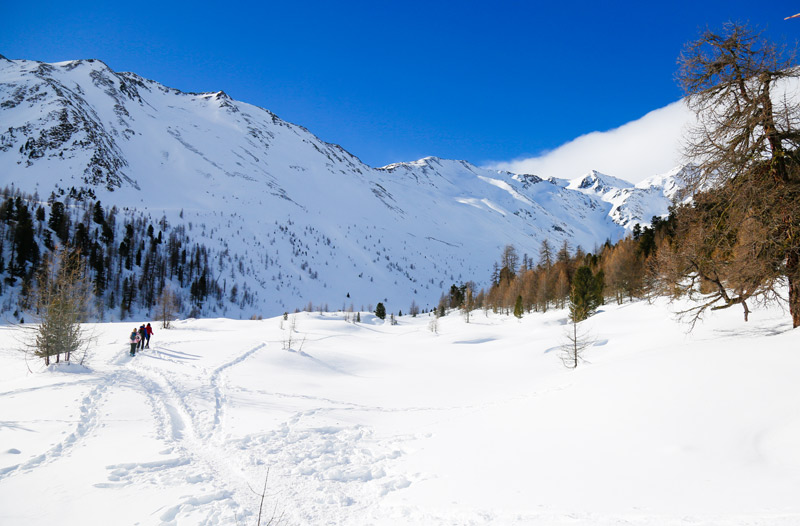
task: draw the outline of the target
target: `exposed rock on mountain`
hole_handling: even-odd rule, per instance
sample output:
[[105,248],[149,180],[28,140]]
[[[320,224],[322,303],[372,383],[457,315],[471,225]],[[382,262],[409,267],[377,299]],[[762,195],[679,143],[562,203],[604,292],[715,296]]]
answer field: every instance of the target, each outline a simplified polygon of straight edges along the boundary
[[423,306],[432,304],[449,284],[472,279],[485,280],[504,245],[512,244],[535,259],[543,239],[592,249],[595,244],[618,239],[637,222],[647,223],[652,215],[663,214],[681,179],[678,172],[635,185],[594,172],[575,182],[483,169],[466,162],[430,158],[373,169],[337,145],[326,143],[302,127],[285,122],[267,110],[235,100],[224,93],[184,93],[131,73],[117,73],[99,60],[80,60],[53,64],[2,59],[0,69],[0,183],[44,197],[59,190],[92,196],[107,206],[135,209],[154,220],[164,217],[171,225],[182,224],[218,255],[219,278],[259,292],[258,304],[266,313],[327,302],[332,309],[354,301],[357,308],[384,300],[390,310],[403,310],[413,298]]

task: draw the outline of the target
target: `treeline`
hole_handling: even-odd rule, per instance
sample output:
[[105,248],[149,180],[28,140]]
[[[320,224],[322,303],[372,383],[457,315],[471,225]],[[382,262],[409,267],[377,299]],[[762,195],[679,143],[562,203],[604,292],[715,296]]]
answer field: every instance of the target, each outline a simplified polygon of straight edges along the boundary
[[255,298],[246,284],[229,283],[220,277],[229,262],[225,255],[193,240],[184,224],[170,225],[165,216],[155,221],[138,211],[111,207],[107,209],[90,195],[76,191],[53,193],[46,200],[7,188],[2,191],[0,206],[0,295],[3,299],[1,311],[20,317],[33,307],[31,300],[36,284],[35,277],[46,255],[61,246],[78,254],[84,262],[92,288],[96,316],[101,319],[110,314],[117,319],[152,311],[165,290],[169,290],[177,302],[178,312],[188,316],[196,316],[214,311],[232,303],[242,308],[253,304]]
[[514,246],[506,246],[491,275],[491,285],[488,291],[480,291],[475,298],[475,306],[519,315],[532,312],[545,312],[551,308],[565,308],[575,300],[576,287],[580,289],[581,295],[590,294],[601,304],[610,301],[619,303],[657,293],[657,256],[659,247],[674,237],[675,210],[667,219],[653,217],[651,226],[635,225],[632,234],[614,244],[609,241],[594,249],[594,253],[587,252],[580,246],[572,248],[566,240],[557,249],[547,240],[543,241],[535,257],[525,254],[520,258]]
[[750,192],[752,200],[773,200],[773,204],[759,207],[760,214],[753,214],[754,207],[732,207],[729,194],[748,184],[742,177],[732,179],[714,188],[695,193],[691,202],[672,206],[667,217],[653,217],[650,226],[635,225],[631,234],[616,243],[607,242],[589,254],[579,246],[573,248],[565,241],[555,250],[549,241],[543,241],[535,257],[525,254],[520,258],[515,247],[507,245],[492,272],[490,289],[477,291],[473,282],[453,286],[440,300],[440,313],[447,307],[468,310],[481,308],[518,316],[532,312],[545,312],[551,308],[573,308],[582,297],[591,296],[598,304],[659,296],[674,299],[686,297],[693,299],[681,313],[693,325],[708,311],[736,306],[741,308],[746,322],[752,306],[786,301],[785,292],[790,285],[792,260],[775,232],[797,224],[800,191],[763,194],[757,197],[754,190]]
[[621,303],[626,299],[638,298],[647,294],[653,282],[648,276],[656,250],[656,239],[663,238],[669,222],[654,217],[653,227],[635,227],[633,235],[613,244],[609,241],[595,249],[595,253],[588,253],[580,246],[572,247],[565,241],[555,248],[549,240],[542,241],[537,254],[531,256],[525,253],[520,257],[516,247],[506,246],[490,277],[490,288],[477,291],[473,282],[451,287],[449,293],[440,300],[440,308],[485,309],[519,316],[533,312],[546,312],[552,308],[566,308],[577,285],[584,294],[591,294],[600,303],[611,301]]
[[[590,255],[577,248],[572,253],[565,243],[553,259],[551,246],[543,244],[534,263],[524,256],[520,266],[514,249],[507,247],[493,275],[491,289],[477,295],[479,305],[508,310],[521,304],[522,310],[546,310],[550,305],[564,306],[569,293],[575,291],[575,274],[585,277],[590,271],[603,300],[648,295],[691,298],[684,312],[694,324],[706,311],[741,306],[746,322],[752,305],[778,302],[787,305],[793,328],[800,327],[800,112],[797,96],[785,87],[800,77],[796,50],[767,40],[760,29],[729,21],[718,30],[706,29],[680,53],[676,77],[697,120],[687,131],[683,154],[698,164],[687,182],[692,201],[675,206],[665,220],[654,218],[650,228],[637,227],[631,236],[613,245],[607,243]],[[468,285],[458,289],[471,297]]]

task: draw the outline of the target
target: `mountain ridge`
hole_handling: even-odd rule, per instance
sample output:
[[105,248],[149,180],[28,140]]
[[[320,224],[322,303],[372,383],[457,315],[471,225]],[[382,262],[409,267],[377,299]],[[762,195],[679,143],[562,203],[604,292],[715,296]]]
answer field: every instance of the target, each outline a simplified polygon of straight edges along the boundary
[[[675,180],[665,176],[660,186],[613,188],[608,179],[603,187],[617,196],[610,201],[595,192],[581,192],[539,176],[484,169],[466,161],[430,157],[373,168],[338,145],[321,140],[304,127],[284,121],[269,110],[230,98],[224,91],[186,93],[129,72],[117,73],[97,59],[49,63],[9,60],[0,64],[0,117],[9,127],[0,133],[0,182],[28,192],[85,189],[107,205],[137,209],[155,218],[164,217],[174,224],[204,224],[203,239],[251,270],[246,282],[263,291],[262,306],[268,313],[303,306],[308,301],[338,304],[351,293],[366,305],[384,299],[399,311],[415,300],[422,305],[432,304],[451,283],[475,280],[484,285],[492,264],[507,243],[535,257],[542,240],[590,249],[603,241],[620,239],[637,222],[647,224],[650,217],[666,213],[670,200],[658,189]],[[265,249],[274,263],[270,269],[258,268]],[[313,230],[320,239],[307,237]]]

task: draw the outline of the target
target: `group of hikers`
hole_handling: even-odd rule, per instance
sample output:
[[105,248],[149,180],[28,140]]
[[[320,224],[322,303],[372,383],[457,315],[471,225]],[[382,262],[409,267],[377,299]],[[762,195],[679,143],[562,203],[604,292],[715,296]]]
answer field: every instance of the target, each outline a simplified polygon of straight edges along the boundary
[[130,356],[135,356],[137,350],[147,348],[149,348],[149,341],[153,331],[150,323],[142,324],[137,330],[135,327],[130,336],[129,342],[131,346],[130,349]]

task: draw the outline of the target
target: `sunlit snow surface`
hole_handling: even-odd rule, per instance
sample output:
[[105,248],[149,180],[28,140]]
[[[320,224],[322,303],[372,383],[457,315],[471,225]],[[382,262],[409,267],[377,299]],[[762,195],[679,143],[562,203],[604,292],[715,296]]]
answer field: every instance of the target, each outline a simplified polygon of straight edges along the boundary
[[566,321],[563,309],[516,318],[475,311],[468,325],[457,313],[439,320],[438,333],[431,332],[429,316],[402,317],[396,327],[364,314],[360,325],[346,322],[341,314],[297,314],[290,351],[286,347],[293,316],[257,321],[215,319],[178,321],[170,331],[156,327],[150,350],[129,358],[125,341],[134,323],[95,325],[96,345],[86,367],[43,366],[20,355],[15,328],[0,328],[0,524],[82,526],[88,524],[201,525],[255,524],[260,492],[269,469],[265,513],[283,515],[285,524],[568,525],[791,525],[800,523],[800,398],[800,332],[791,330],[786,312],[757,310],[746,325],[739,311],[719,311],[689,335],[664,304],[639,303],[606,306],[587,322],[595,342],[576,371],[565,369],[558,356]]

